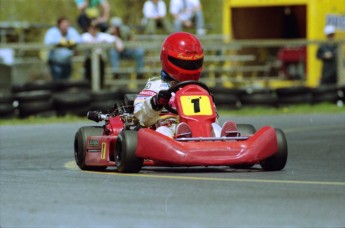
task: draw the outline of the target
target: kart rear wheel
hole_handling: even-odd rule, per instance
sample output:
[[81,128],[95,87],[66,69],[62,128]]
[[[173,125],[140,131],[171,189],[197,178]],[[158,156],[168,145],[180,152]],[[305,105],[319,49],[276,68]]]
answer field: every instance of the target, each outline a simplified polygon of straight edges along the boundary
[[[256,133],[256,130],[254,126],[249,124],[237,124],[237,128],[238,130],[241,134],[241,136],[250,135],[252,135]],[[236,165],[230,165],[230,168],[239,169],[247,169],[252,167],[256,164],[238,164]]]
[[263,170],[268,171],[277,171],[282,170],[285,166],[287,161],[288,151],[287,143],[286,138],[284,132],[280,129],[276,129],[276,134],[278,146],[278,152],[274,155],[260,162],[260,164]]
[[90,136],[101,136],[103,132],[103,128],[98,126],[88,126],[86,127],[81,127],[77,132],[75,136],[74,145],[74,152],[75,160],[78,166],[81,170],[85,170],[100,171],[104,170],[108,167],[106,166],[87,166],[85,163],[86,149],[86,145],[87,137]]
[[237,128],[238,130],[241,134],[241,136],[250,135],[252,135],[256,133],[256,130],[254,126],[250,124],[237,124]]
[[116,144],[116,148],[115,159],[118,172],[125,173],[138,173],[142,167],[143,165],[143,159],[136,156],[136,151],[138,139],[138,133],[137,131],[129,130],[122,130],[118,136]]

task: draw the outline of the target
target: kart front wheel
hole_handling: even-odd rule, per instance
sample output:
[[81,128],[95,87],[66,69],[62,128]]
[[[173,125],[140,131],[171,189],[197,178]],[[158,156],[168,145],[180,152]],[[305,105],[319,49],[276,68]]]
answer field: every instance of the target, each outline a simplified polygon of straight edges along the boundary
[[287,161],[288,151],[287,143],[286,138],[284,132],[280,129],[274,129],[276,130],[276,134],[278,146],[278,150],[277,153],[270,157],[260,162],[260,164],[263,170],[268,171],[275,171],[282,170],[285,166]]
[[136,151],[138,139],[137,140],[138,134],[138,132],[133,130],[122,130],[118,136],[116,143],[116,148],[115,159],[118,172],[125,173],[138,173],[142,167],[143,165],[143,159],[136,156]]
[[80,127],[75,136],[74,145],[74,154],[75,160],[78,166],[81,170],[85,170],[100,171],[104,170],[108,167],[106,166],[88,166],[85,164],[86,148],[86,144],[88,136],[101,136],[103,132],[103,128],[98,126],[89,126],[85,127]]

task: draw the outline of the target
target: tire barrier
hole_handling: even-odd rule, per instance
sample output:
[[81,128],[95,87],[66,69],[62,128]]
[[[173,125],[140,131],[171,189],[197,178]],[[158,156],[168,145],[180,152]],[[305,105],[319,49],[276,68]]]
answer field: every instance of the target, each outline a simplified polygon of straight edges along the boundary
[[264,88],[260,89],[254,89],[250,88],[245,90],[244,91],[240,96],[240,99],[243,106],[270,106],[277,107],[278,105],[278,98],[276,94],[273,90]]
[[[91,92],[89,83],[84,81],[69,81],[53,82],[36,81],[12,86],[11,93],[0,93],[0,118],[25,118],[33,115],[46,116],[60,116],[69,115],[86,116],[87,111],[94,110],[100,111],[106,113],[112,110],[115,104],[123,102],[126,94],[138,94],[139,91],[131,91],[120,89],[113,91],[107,91]],[[345,86],[338,86],[330,85],[313,88],[302,86],[278,88],[279,89],[255,88],[238,89],[219,87],[215,87],[209,88],[212,94],[218,109],[231,109],[235,110],[243,107],[262,106],[278,107],[280,106],[298,104],[315,104],[327,102],[341,106],[345,100]]]
[[33,91],[19,92],[15,94],[15,98],[18,103],[19,117],[22,118],[28,117],[32,115],[54,115],[55,110],[54,110],[52,98],[52,91],[46,90],[31,90]]
[[106,113],[110,112],[113,108],[115,104],[123,100],[124,94],[122,91],[100,91],[98,92],[92,92],[91,95],[91,101],[90,110],[97,110],[103,112],[101,113]]
[[15,117],[15,108],[13,102],[14,104],[15,99],[13,95],[9,93],[0,93],[0,118],[11,118]]
[[339,100],[340,100],[342,95],[341,94],[339,91],[340,91],[340,89],[333,85],[326,85],[322,86],[312,89],[313,101],[314,104],[318,103],[327,102],[335,103]]
[[241,108],[242,105],[240,99],[239,100],[240,95],[242,92],[242,90],[238,89],[229,89],[221,87],[212,87],[214,88],[210,88],[210,91],[213,96],[215,104],[216,104],[217,108],[225,108],[236,109]]
[[298,86],[296,87],[290,87],[280,88],[276,89],[276,92],[280,106],[281,105],[299,104],[308,103],[312,103],[313,99],[312,94],[312,89],[308,87],[302,86]]

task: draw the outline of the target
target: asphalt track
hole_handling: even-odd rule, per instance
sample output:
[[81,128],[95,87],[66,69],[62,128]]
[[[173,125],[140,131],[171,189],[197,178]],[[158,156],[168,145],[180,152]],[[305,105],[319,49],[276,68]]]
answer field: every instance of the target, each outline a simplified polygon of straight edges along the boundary
[[78,170],[73,160],[73,137],[79,127],[94,124],[90,122],[68,123],[59,124],[15,126],[0,126],[0,227],[7,227],[140,227],[278,227],[286,226],[311,227],[345,227],[345,113],[336,115],[324,114],[232,118],[237,122],[253,124],[257,129],[266,124],[283,129],[286,133],[289,150],[288,164],[283,171],[273,172],[264,172],[258,166],[245,170],[235,170],[227,167],[165,168],[144,168],[139,174],[131,175],[118,174],[113,168],[103,172],[86,172]]

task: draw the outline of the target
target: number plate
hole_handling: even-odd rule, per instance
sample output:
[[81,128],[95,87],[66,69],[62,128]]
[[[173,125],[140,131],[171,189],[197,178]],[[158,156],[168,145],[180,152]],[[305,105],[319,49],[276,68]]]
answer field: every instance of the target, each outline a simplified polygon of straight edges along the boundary
[[180,100],[182,107],[183,113],[188,116],[199,115],[212,115],[212,109],[211,102],[208,96],[202,95],[200,96],[182,96],[181,95]]

